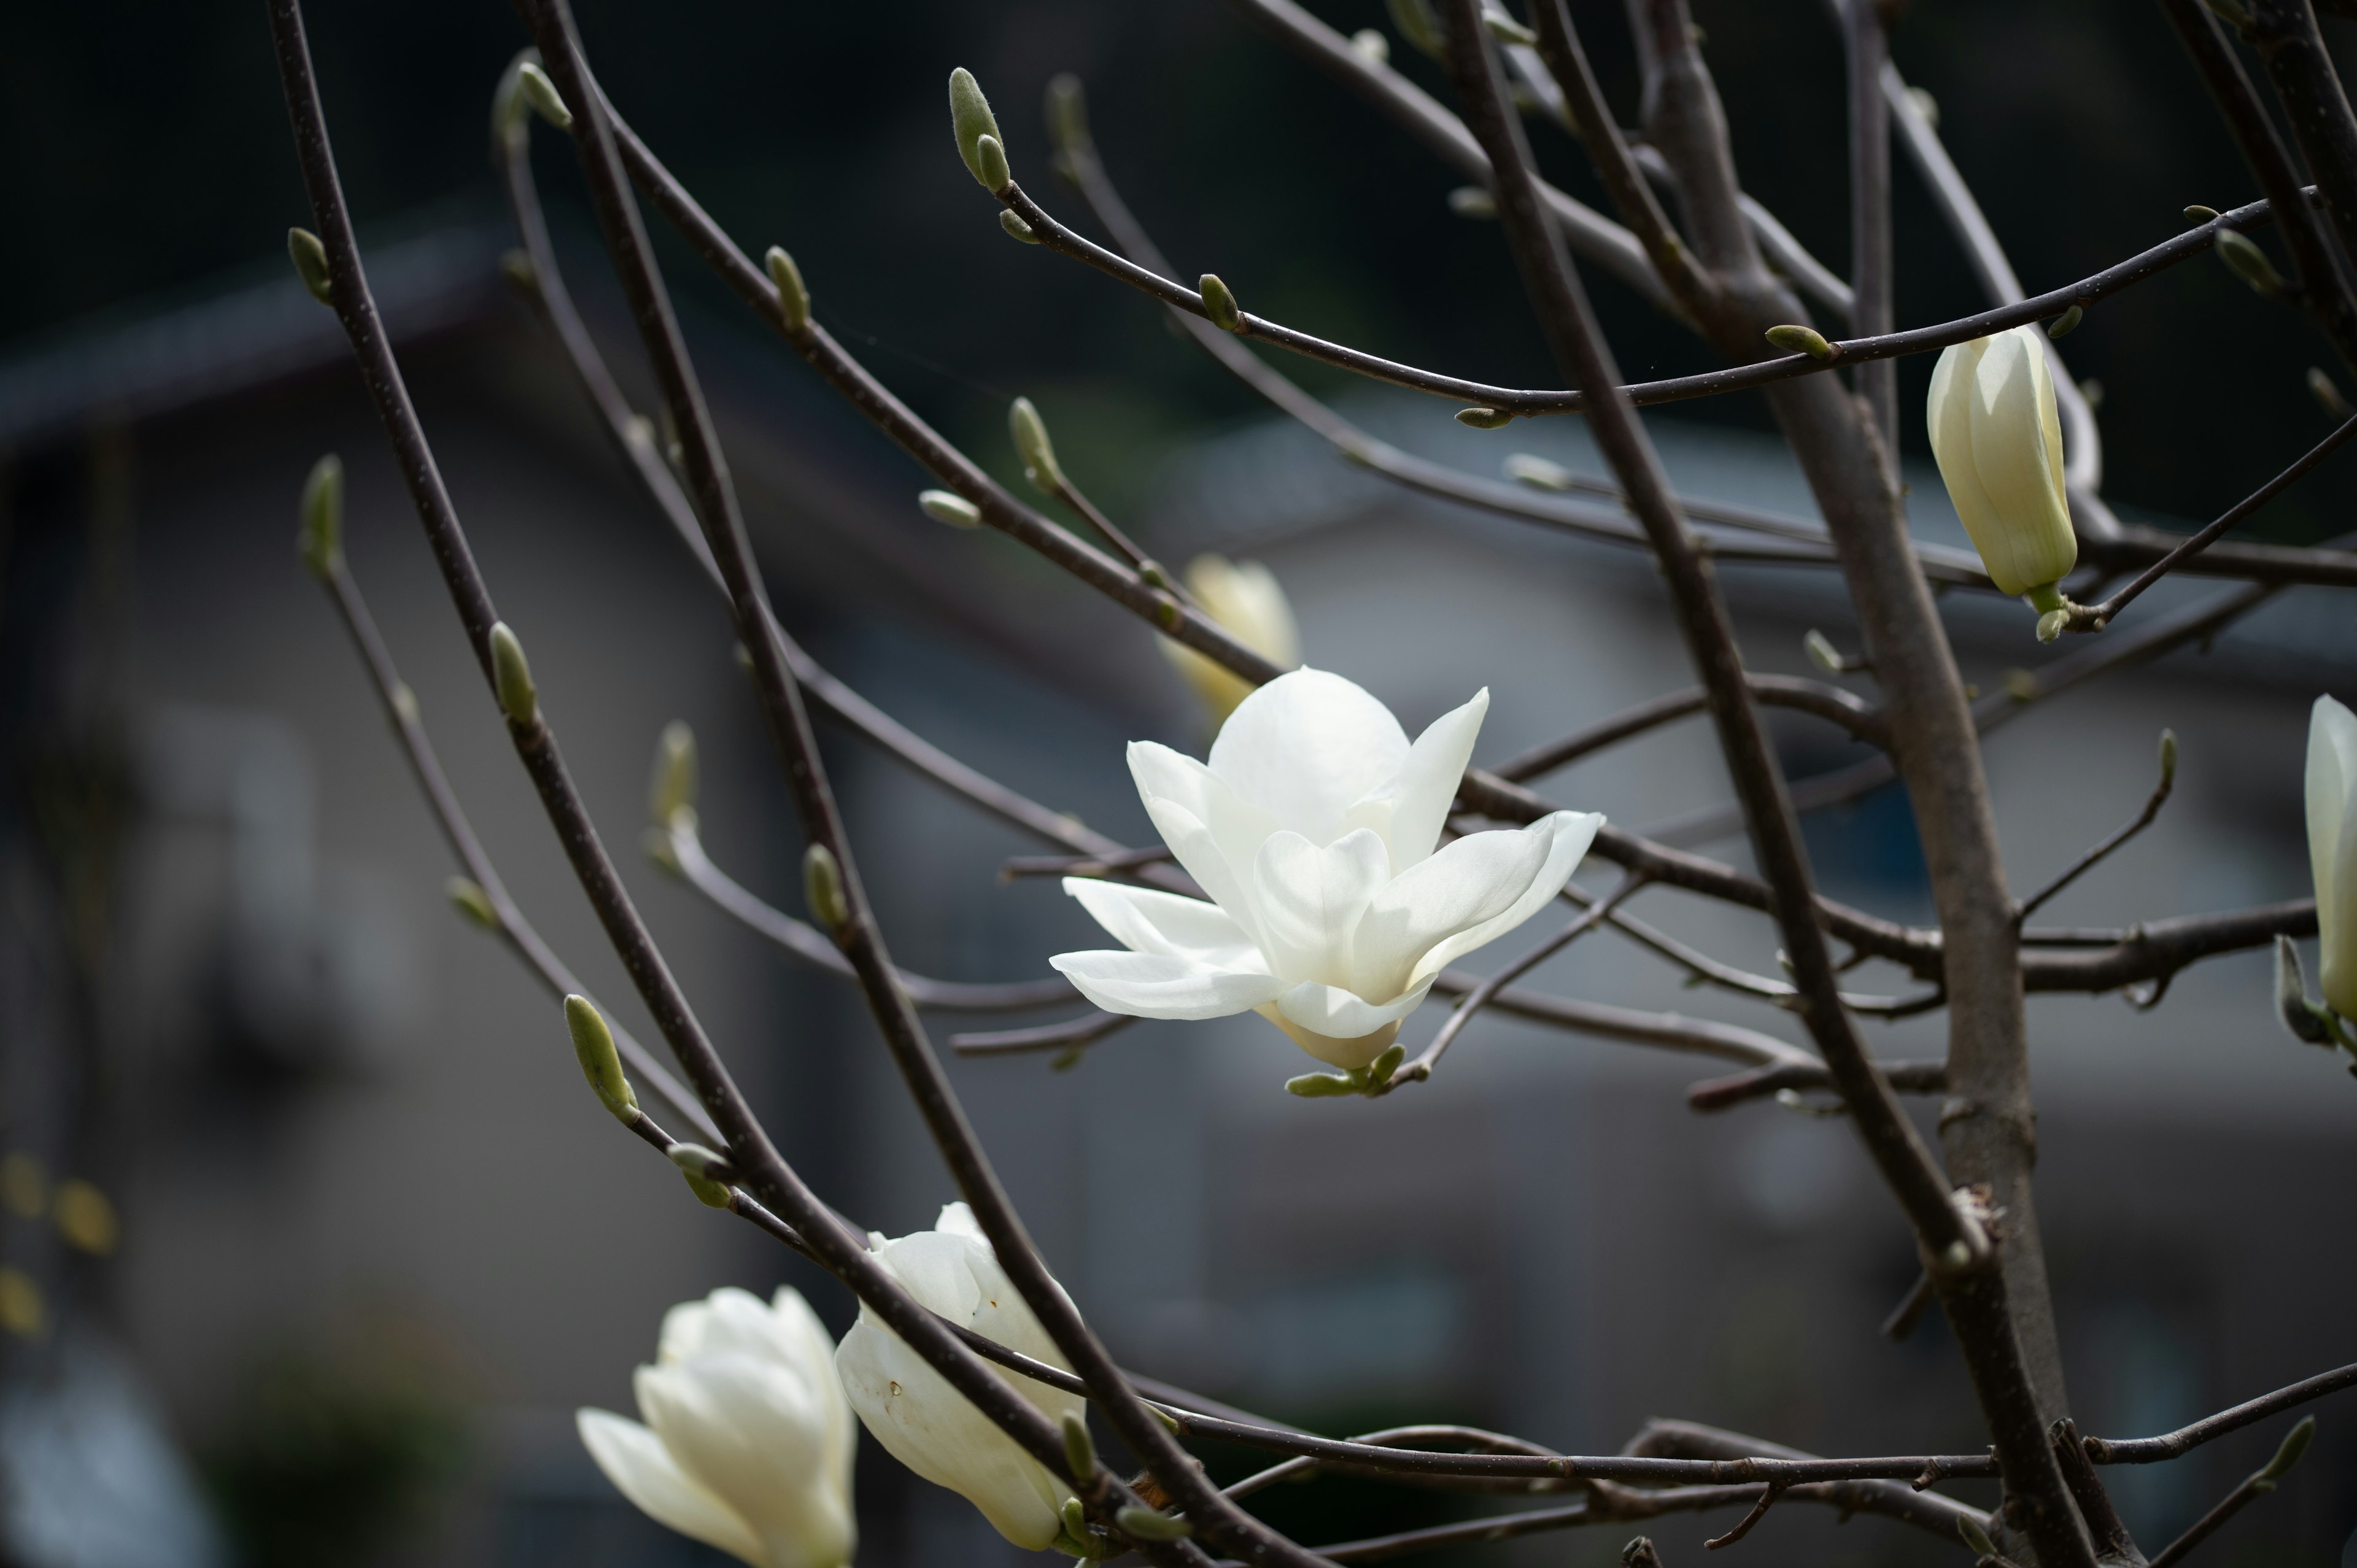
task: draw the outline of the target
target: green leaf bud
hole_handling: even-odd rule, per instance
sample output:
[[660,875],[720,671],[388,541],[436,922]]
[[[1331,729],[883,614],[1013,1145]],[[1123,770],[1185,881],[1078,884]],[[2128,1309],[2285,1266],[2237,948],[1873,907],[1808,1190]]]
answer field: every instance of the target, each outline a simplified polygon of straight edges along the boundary
[[2290,937],[2278,934],[2276,943],[2276,985],[2277,1014],[2289,1033],[2300,1042],[2330,1049],[2334,1044],[2330,1026],[2318,1004],[2309,999],[2304,974],[2296,945]]
[[1394,1043],[1384,1050],[1367,1069],[1366,1077],[1369,1087],[1378,1089],[1387,1084],[1405,1060],[1405,1049],[1404,1045]]
[[1452,211],[1461,217],[1484,220],[1496,219],[1498,211],[1494,194],[1485,187],[1465,186],[1453,188],[1448,195],[1448,204]]
[[2038,620],[2036,629],[2037,639],[2043,644],[2055,641],[2069,624],[2070,613],[2067,608],[2054,608],[2042,613]]
[[2255,292],[2270,298],[2280,296],[2287,286],[2272,262],[2255,242],[2236,231],[2222,229],[2216,231],[2213,246],[2221,261]]
[[1569,491],[1575,476],[1572,471],[1563,466],[1531,454],[1513,454],[1507,458],[1503,467],[1508,477],[1533,489],[1556,492]]
[[802,864],[806,908],[817,924],[830,934],[840,934],[849,921],[849,910],[840,865],[826,844],[813,842],[806,850]]
[[2158,747],[2160,770],[2159,789],[2163,792],[2172,789],[2178,759],[2178,741],[2172,729],[2164,728],[2159,738]]
[[999,214],[1000,226],[1011,238],[1027,244],[1038,245],[1042,242],[1031,225],[1012,210],[1003,209]]
[[1820,360],[1829,360],[1836,357],[1834,346],[1814,329],[1803,325],[1788,324],[1770,328],[1763,334],[1769,343],[1790,353],[1801,353]]
[[564,1001],[564,1014],[578,1062],[588,1083],[607,1109],[627,1126],[635,1124],[640,1115],[634,1090],[624,1075],[610,1029],[595,1005],[579,994],[568,994]]
[[1013,183],[1011,173],[1003,145],[996,134],[985,134],[976,139],[977,177],[985,187],[995,193],[1006,190]]
[[692,1143],[673,1143],[664,1151],[676,1165],[692,1176],[724,1186],[737,1180],[737,1171],[726,1156],[705,1146]]
[[321,456],[313,466],[304,486],[299,510],[298,552],[306,566],[322,581],[330,577],[340,562],[343,501],[343,470],[339,457],[331,453]]
[[680,811],[694,807],[698,785],[698,757],[693,731],[684,722],[673,721],[662,730],[656,747],[650,783],[649,806],[651,821],[659,826],[669,826]]
[[334,303],[329,264],[323,242],[317,234],[300,226],[288,230],[287,243],[290,259],[304,286],[318,302],[332,306]]
[[570,131],[574,117],[554,84],[536,59],[519,60],[516,68],[518,83],[522,98],[551,125],[562,131]]
[[699,1202],[709,1208],[725,1210],[731,1208],[732,1195],[728,1186],[700,1176],[691,1171],[682,1170],[683,1176]]
[[1488,430],[1501,428],[1512,422],[1514,415],[1508,411],[1484,407],[1469,407],[1458,411],[1454,416],[1458,423],[1473,428]]
[[2082,306],[2074,303],[2050,323],[2046,329],[2049,340],[2059,340],[2076,328],[2083,319],[2084,312]]
[[1064,1451],[1070,1475],[1072,1478],[1084,1484],[1095,1472],[1097,1466],[1096,1453],[1085,1418],[1076,1412],[1067,1411],[1061,1415],[1060,1425]]
[[981,511],[974,503],[953,492],[939,489],[929,489],[921,492],[918,499],[921,510],[937,521],[957,527],[969,529],[978,527],[982,521]]
[[1206,315],[1216,326],[1232,332],[1239,332],[1242,327],[1242,315],[1232,293],[1216,274],[1205,274],[1199,279],[1199,287]]
[[[986,99],[971,73],[962,67],[952,71],[949,81],[949,96],[954,138],[962,159],[977,180],[992,190],[1002,188],[1006,183],[1003,145],[998,127]],[[995,184],[987,178],[979,143],[986,135],[1000,143],[1000,179]]]
[[810,297],[798,266],[788,252],[772,245],[765,255],[766,269],[776,291],[783,327],[789,333],[800,333],[807,328],[811,314]]
[[1026,478],[1043,494],[1052,495],[1066,484],[1044,424],[1029,399],[1018,396],[1009,407],[1009,424],[1014,444],[1025,466]]
[[1376,65],[1387,65],[1390,58],[1390,45],[1387,37],[1376,28],[1361,28],[1352,35],[1350,43],[1364,59]]
[[2217,209],[2204,205],[2194,204],[2187,206],[2183,210],[2184,215],[2189,220],[2197,224],[2208,223],[2217,219],[2219,213]]
[[2299,1462],[2312,1441],[2317,1423],[2313,1414],[2305,1417],[2287,1433],[2272,1459],[2258,1474],[2257,1480],[2271,1484],[2278,1481]]
[[1841,674],[1846,672],[1846,662],[1833,643],[1819,630],[1812,628],[1804,634],[1803,644],[1804,651],[1813,663],[1828,674]]
[[455,875],[447,879],[445,886],[446,896],[457,910],[470,922],[487,930],[498,930],[501,925],[500,917],[482,886],[469,877]]
[[1993,1557],[1997,1555],[1994,1542],[1986,1530],[1976,1520],[1968,1515],[1960,1515],[1957,1520],[1958,1534],[1967,1546],[1980,1557]]
[[1332,1097],[1358,1092],[1358,1085],[1349,1077],[1337,1074],[1311,1073],[1288,1079],[1284,1082],[1286,1092],[1305,1098]]
[[1118,1509],[1115,1521],[1123,1531],[1140,1541],[1168,1541],[1189,1538],[1193,1533],[1193,1526],[1188,1520],[1145,1508],[1130,1506]]
[[511,724],[527,727],[538,719],[536,691],[521,643],[504,622],[494,623],[489,635],[496,695],[500,707]]
[[1528,47],[1537,44],[1540,37],[1532,28],[1502,12],[1484,11],[1482,20],[1487,29],[1495,39],[1503,45]]

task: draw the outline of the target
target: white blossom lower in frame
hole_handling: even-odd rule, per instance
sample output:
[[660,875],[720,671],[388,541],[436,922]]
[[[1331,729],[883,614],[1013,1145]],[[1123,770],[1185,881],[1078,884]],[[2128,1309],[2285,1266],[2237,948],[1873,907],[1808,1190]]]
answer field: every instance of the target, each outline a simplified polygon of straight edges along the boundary
[[657,1521],[760,1568],[844,1568],[856,1546],[851,1486],[856,1431],[833,1365],[831,1337],[797,1291],[780,1287],[771,1305],[733,1286],[673,1308],[664,1317],[656,1364],[638,1368],[633,1389],[644,1423],[587,1407],[576,1415],[580,1436],[602,1471],[629,1499]]
[[[1007,1541],[1034,1551],[1049,1547],[1063,1530],[1062,1505],[1071,1493],[865,1306],[836,1350],[836,1367],[851,1406],[881,1445],[919,1476],[965,1496]],[[951,1322],[1066,1371],[1070,1365],[1013,1286],[964,1202],[943,1208],[934,1229],[892,1240],[871,1234],[871,1249],[919,1304]],[[996,1373],[1053,1423],[1085,1410],[1085,1400],[1016,1374]]]
[[1383,704],[1345,678],[1307,668],[1278,677],[1246,698],[1219,733],[1207,765],[1153,742],[1132,742],[1127,759],[1149,814],[1178,862],[1210,897],[1210,902],[1099,880],[1070,877],[1063,886],[1127,950],[1064,953],[1049,961],[1103,1010],[1150,1018],[1200,1019],[1257,1010],[1318,1059],[1347,1070],[1368,1067],[1387,1048],[1446,964],[1523,923],[1564,888],[1605,819],[1598,814],[1561,811],[1524,828],[1472,833],[1435,850],[1488,705],[1488,691],[1436,721],[1413,744]]

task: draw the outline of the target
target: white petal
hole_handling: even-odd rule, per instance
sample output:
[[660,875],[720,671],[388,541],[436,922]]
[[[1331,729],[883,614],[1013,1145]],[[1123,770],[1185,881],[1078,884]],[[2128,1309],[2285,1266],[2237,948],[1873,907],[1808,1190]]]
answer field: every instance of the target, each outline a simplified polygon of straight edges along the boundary
[[[1401,994],[1382,1004],[1373,1004],[1343,988],[1312,983],[1295,986],[1276,1000],[1276,1008],[1285,1017],[1304,1029],[1338,1040],[1349,1040],[1369,1036],[1398,1023],[1422,1004],[1432,981],[1428,975]],[[1369,1060],[1383,1047],[1378,1046],[1367,1055]]]
[[1378,895],[1361,925],[1356,953],[1358,994],[1380,1002],[1388,1000],[1454,958],[1518,925],[1562,889],[1602,821],[1599,816],[1558,811],[1522,830],[1477,832],[1449,844],[1390,884]]
[[835,1483],[834,1441],[815,1381],[832,1369],[791,1369],[766,1359],[729,1352],[702,1355],[680,1366],[639,1368],[633,1383],[642,1415],[681,1470],[722,1500],[767,1543],[770,1568],[835,1568],[849,1557],[853,1530],[847,1488]]
[[1050,965],[1068,976],[1087,999],[1104,1010],[1134,1016],[1175,1019],[1203,1019],[1246,1012],[1272,999],[1286,988],[1286,983],[1265,972],[1218,972],[1172,957],[1099,950],[1051,956]]
[[[1160,803],[1177,806],[1202,826],[1238,878],[1246,878],[1258,844],[1279,825],[1272,815],[1243,800],[1200,761],[1156,743],[1134,741],[1128,748],[1128,762],[1143,802],[1153,815]],[[1207,892],[1213,892],[1211,883],[1202,883]]]
[[1605,820],[1603,814],[1559,811],[1521,831],[1535,835],[1553,827],[1546,858],[1519,898],[1506,911],[1474,928],[1446,939],[1425,954],[1411,972],[1411,982],[1427,980],[1450,962],[1519,927],[1557,897],[1577,868]]
[[1180,865],[1249,937],[1255,940],[1256,926],[1250,900],[1250,868],[1260,840],[1252,838],[1245,849],[1245,836],[1231,832],[1241,858],[1232,860],[1216,833],[1184,806],[1162,797],[1148,796],[1146,800],[1147,811],[1162,839]]
[[1263,685],[1231,714],[1211,748],[1209,768],[1247,801],[1274,816],[1276,825],[1294,830],[1321,846],[1343,835],[1345,813],[1352,803],[1382,788],[1398,770],[1409,749],[1405,735],[1387,707],[1352,682],[1328,672],[1303,668]]
[[960,1199],[945,1204],[939,1211],[934,1228],[938,1232],[965,1238],[988,1249],[989,1242],[971,1208],[965,1201]]
[[576,1427],[582,1441],[601,1471],[630,1502],[659,1523],[760,1568],[767,1568],[764,1548],[751,1527],[715,1495],[683,1473],[651,1429],[606,1411],[584,1408],[576,1412]]
[[1180,958],[1218,970],[1247,970],[1264,967],[1257,946],[1232,917],[1213,903],[1098,879],[1072,877],[1064,879],[1064,890],[1082,904],[1103,929],[1133,951]]
[[711,1309],[705,1299],[679,1303],[666,1311],[659,1331],[658,1362],[666,1364],[683,1359],[694,1354],[701,1348]]
[[875,1250],[879,1259],[918,1303],[936,1314],[961,1323],[969,1322],[981,1296],[973,1273],[973,1254],[985,1247],[977,1228],[971,1237],[948,1229],[917,1232],[888,1240]]
[[1372,831],[1361,828],[1322,848],[1290,830],[1278,832],[1264,842],[1254,864],[1252,895],[1267,969],[1292,981],[1348,982],[1353,933],[1373,897],[1389,878],[1389,857],[1383,841]]
[[2018,328],[1994,335],[1973,372],[1971,434],[1972,462],[1999,525],[1994,540],[1974,539],[1999,590],[2014,594],[2059,579],[2076,561],[2076,545],[2062,485],[2059,425],[2044,346],[2034,328]]
[[2357,913],[2357,832],[2352,832],[2352,807],[2357,804],[2357,715],[2336,700],[2320,696],[2312,708],[2305,780],[2306,813],[2320,942],[2320,987],[2328,1003],[2345,1015],[2357,1016],[2357,921],[2350,918]]
[[1351,825],[1372,827],[1383,836],[1390,852],[1390,869],[1394,875],[1429,856],[1447,821],[1489,705],[1489,689],[1483,688],[1471,701],[1437,719],[1415,742],[1396,775],[1379,792],[1353,804],[1346,817]]
[[780,1337],[791,1345],[790,1355],[802,1365],[824,1369],[813,1379],[827,1417],[830,1440],[834,1448],[843,1488],[848,1497],[856,1440],[855,1421],[833,1369],[834,1340],[802,1295],[791,1286],[780,1285],[772,1300],[772,1310],[778,1320]]

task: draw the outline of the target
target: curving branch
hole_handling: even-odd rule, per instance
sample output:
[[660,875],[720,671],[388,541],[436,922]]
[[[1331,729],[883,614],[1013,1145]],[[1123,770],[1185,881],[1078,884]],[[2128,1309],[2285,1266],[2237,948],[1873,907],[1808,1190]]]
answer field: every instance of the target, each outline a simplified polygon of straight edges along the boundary
[[2214,1414],[2170,1433],[2153,1437],[2132,1440],[2083,1439],[2088,1457],[2097,1465],[2155,1463],[2176,1459],[2201,1445],[2271,1416],[2357,1385],[2357,1362],[2304,1380]]
[[[1659,696],[1555,741],[1534,747],[1489,769],[1495,778],[1523,783],[1655,728],[1705,710],[1707,693],[1699,687]],[[1804,712],[1841,726],[1855,738],[1878,746],[1886,738],[1878,709],[1853,693],[1826,682],[1808,679],[1746,671],[1746,682],[1754,703]]]

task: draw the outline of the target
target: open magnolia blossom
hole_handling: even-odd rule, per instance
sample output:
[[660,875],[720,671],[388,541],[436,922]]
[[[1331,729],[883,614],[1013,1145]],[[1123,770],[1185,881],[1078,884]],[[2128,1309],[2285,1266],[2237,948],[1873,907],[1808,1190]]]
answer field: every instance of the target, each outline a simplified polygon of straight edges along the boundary
[[2034,327],[2026,326],[1947,347],[1935,366],[1927,402],[1927,424],[1938,466],[1957,513],[1999,591],[2027,596],[2043,613],[2062,606],[2056,584],[2076,563],[2077,546],[2065,490],[2061,427],[2045,340]]
[[1127,950],[1062,953],[1049,961],[1102,1009],[1151,1018],[1200,1019],[1257,1010],[1320,1061],[1351,1071],[1375,1062],[1447,963],[1521,925],[1563,889],[1604,820],[1599,814],[1561,811],[1523,829],[1474,832],[1435,851],[1489,703],[1487,691],[1434,722],[1412,745],[1390,711],[1352,682],[1308,668],[1271,681],[1241,703],[1216,737],[1208,765],[1151,742],[1132,743],[1127,760],[1153,823],[1211,902],[1099,880],[1070,877],[1063,886]]
[[2320,948],[2320,988],[2326,1003],[2344,1018],[2357,1020],[2357,715],[2337,700],[2324,695],[2313,705],[2306,764],[2305,803]]
[[832,1341],[805,1300],[783,1286],[769,1305],[744,1290],[729,1287],[670,1309],[662,1326],[657,1363],[638,1368],[633,1388],[644,1423],[587,1407],[576,1415],[580,1436],[601,1470],[630,1501],[659,1522],[760,1568],[841,1568],[851,1561],[856,1541],[851,1487],[856,1428],[831,1361]]
[[[852,1407],[880,1444],[916,1474],[966,1497],[1008,1541],[1035,1552],[1055,1544],[1063,1532],[1062,1505],[1071,1493],[865,1306],[836,1350],[836,1368]],[[1070,1364],[1013,1286],[966,1204],[956,1201],[942,1208],[935,1229],[891,1240],[871,1232],[870,1250],[920,1305],[944,1318],[1045,1363],[1070,1371]],[[1085,1411],[1085,1399],[1000,1369],[996,1374],[1054,1423]]]

